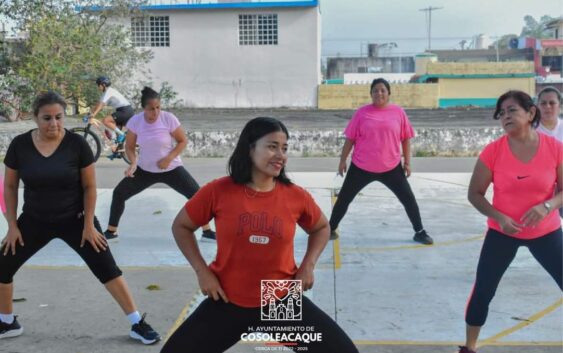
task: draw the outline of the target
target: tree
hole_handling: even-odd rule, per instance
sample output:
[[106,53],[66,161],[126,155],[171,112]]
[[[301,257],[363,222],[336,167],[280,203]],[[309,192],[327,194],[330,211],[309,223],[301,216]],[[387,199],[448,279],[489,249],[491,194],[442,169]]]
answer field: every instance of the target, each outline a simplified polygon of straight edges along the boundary
[[56,90],[71,102],[83,105],[90,105],[97,99],[99,94],[94,83],[95,78],[102,74],[110,76],[120,89],[127,92],[137,88],[131,81],[145,75],[144,66],[152,57],[152,52],[134,47],[130,39],[129,23],[119,19],[141,16],[138,1],[134,7],[130,1],[118,0],[81,2],[82,7],[75,7],[76,1],[60,0],[20,0],[0,1],[0,21],[3,16],[13,22],[17,31],[25,34],[21,50],[0,49],[0,58],[7,58],[8,67],[5,74],[0,74],[0,92],[9,93],[20,106],[20,110],[29,110],[30,100],[39,92],[47,90]]
[[546,15],[541,17],[539,22],[534,19],[533,16],[527,15],[524,18],[525,25],[522,29],[520,36],[521,37],[548,38],[550,34],[546,33],[546,26],[545,28],[546,23],[550,21],[556,19],[550,16]]
[[490,44],[489,48],[496,48],[497,44],[499,49],[505,49],[509,48],[510,41],[515,38],[519,37],[515,34],[507,34],[505,35],[504,35],[496,41],[491,45]]
[[549,35],[546,30],[546,23],[554,19],[554,18],[547,15],[542,16],[539,22],[534,19],[533,16],[527,15],[523,18],[525,23],[520,35],[512,34],[506,34],[501,37],[489,47],[494,48],[498,45],[498,49],[504,49],[509,48],[510,40],[515,38],[522,37],[547,38]]

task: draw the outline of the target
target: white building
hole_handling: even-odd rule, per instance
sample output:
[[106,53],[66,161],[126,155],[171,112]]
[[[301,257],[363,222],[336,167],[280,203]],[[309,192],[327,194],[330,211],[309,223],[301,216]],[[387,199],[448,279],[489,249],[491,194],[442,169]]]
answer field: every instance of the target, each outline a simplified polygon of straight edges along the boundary
[[194,3],[175,4],[171,2],[164,5],[149,5],[142,8],[151,15],[142,20],[131,19],[133,41],[137,46],[148,47],[154,52],[154,60],[148,65],[157,88],[162,81],[168,81],[187,107],[239,108],[254,107],[317,107],[317,87],[321,79],[320,56],[320,13],[318,0],[253,2],[243,1],[238,2]]

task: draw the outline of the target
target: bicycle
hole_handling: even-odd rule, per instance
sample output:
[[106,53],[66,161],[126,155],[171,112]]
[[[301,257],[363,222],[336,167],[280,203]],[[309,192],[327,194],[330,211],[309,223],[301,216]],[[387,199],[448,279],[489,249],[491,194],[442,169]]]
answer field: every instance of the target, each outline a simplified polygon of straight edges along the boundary
[[[111,152],[107,157],[111,160],[118,158],[123,159],[128,164],[132,164],[125,152],[124,142],[119,142],[116,137],[110,139],[105,133],[105,128],[100,126],[100,122],[94,119],[90,120],[88,114],[81,119],[86,123],[86,127],[77,127],[70,130],[70,131],[83,137],[90,147],[93,153],[95,163],[99,158],[103,149],[111,151]],[[103,145],[101,140],[100,135],[103,136]],[[138,153],[138,146],[136,146],[136,153]],[[123,133],[127,134],[127,130]],[[94,126],[95,130],[91,128]]]

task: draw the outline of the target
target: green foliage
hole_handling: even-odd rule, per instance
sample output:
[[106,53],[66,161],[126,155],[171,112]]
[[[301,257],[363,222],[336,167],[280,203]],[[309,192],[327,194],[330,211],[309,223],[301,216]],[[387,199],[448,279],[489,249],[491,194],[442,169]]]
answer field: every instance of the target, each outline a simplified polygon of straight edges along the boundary
[[525,25],[522,29],[520,36],[523,37],[546,38],[548,38],[549,34],[546,30],[545,24],[550,21],[556,18],[546,15],[542,16],[538,22],[533,16],[527,15],[524,18]]
[[161,109],[177,109],[181,107],[183,102],[182,100],[177,99],[178,93],[174,90],[172,86],[169,82],[165,81],[161,82],[160,88],[155,87],[152,81],[146,82],[140,82],[135,85],[136,89],[130,96],[132,99],[132,104],[139,108],[141,100],[141,91],[144,86],[150,87],[159,92],[160,97]]
[[510,39],[517,38],[519,37],[515,34],[507,34],[505,35],[504,35],[490,46],[492,47],[496,47],[498,41],[498,48],[501,49],[505,49],[509,48]]
[[498,49],[504,49],[509,48],[509,43],[511,39],[521,37],[548,38],[549,34],[546,30],[545,25],[554,18],[547,15],[542,16],[539,22],[534,19],[533,16],[527,15],[523,19],[525,24],[521,32],[520,36],[513,34],[508,34],[504,35],[496,41],[491,45],[492,48],[496,47],[498,42]]
[[[111,77],[116,86],[126,94],[136,74],[143,76],[144,65],[152,58],[152,52],[139,48],[135,48],[131,43],[129,29],[131,16],[140,16],[139,3],[121,0],[97,1],[81,1],[82,7],[75,7],[76,2],[64,0],[41,1],[35,0],[14,0],[7,2],[0,1],[0,22],[4,17],[15,23],[17,32],[26,34],[19,50],[13,50],[13,44],[0,46],[0,60],[6,63],[8,69],[6,73],[0,73],[0,91],[5,96],[12,97],[12,106],[24,103],[39,92],[47,90],[57,90],[70,102],[91,105],[100,98],[94,81],[96,77],[103,74]],[[29,106],[23,105],[16,109],[25,110]]]

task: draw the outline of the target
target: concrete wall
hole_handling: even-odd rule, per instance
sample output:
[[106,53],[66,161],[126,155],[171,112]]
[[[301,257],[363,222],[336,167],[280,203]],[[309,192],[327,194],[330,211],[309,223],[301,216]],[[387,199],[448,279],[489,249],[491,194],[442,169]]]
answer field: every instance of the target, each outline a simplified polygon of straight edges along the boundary
[[439,78],[440,92],[440,98],[480,98],[497,97],[509,90],[521,90],[533,96],[535,93],[535,82],[534,78],[480,78],[473,79],[451,78]]
[[462,78],[439,78],[439,93],[440,91],[439,106],[442,108],[464,106],[494,107],[499,96],[509,90],[521,90],[533,96],[535,95],[535,82],[534,78],[529,77],[527,78],[470,78],[466,79]]
[[534,72],[534,62],[475,62],[471,63],[435,62],[428,62],[426,68],[427,74],[469,75],[476,74],[526,74]]
[[[416,137],[411,142],[413,156],[476,156],[484,147],[488,143],[501,136],[504,131],[500,128],[415,128]],[[339,157],[345,140],[342,129],[318,129],[316,130],[299,130],[290,132],[289,148],[289,155],[295,157]],[[182,153],[183,157],[191,158],[206,157],[229,157],[234,149],[238,140],[239,132],[231,131],[223,131],[218,127],[218,131],[188,131],[188,146]],[[23,128],[21,131],[8,131],[0,130],[0,155],[5,155],[8,145],[14,137],[24,132]],[[105,151],[103,155],[107,155],[110,151]],[[120,161],[116,163],[124,163]]]
[[[371,98],[369,92],[369,85],[319,85],[319,109],[355,109],[363,105],[371,103]],[[392,83],[390,100],[394,103],[402,106],[406,108],[438,108],[439,84],[403,84],[393,85]]]
[[[500,128],[415,128],[416,137],[411,140],[412,156],[476,156],[488,143],[501,136],[504,131]],[[339,157],[346,138],[341,129],[319,129],[317,130],[307,130],[291,131],[288,143],[290,147],[288,154],[294,157]],[[219,131],[215,132],[188,132],[189,143],[183,155],[191,157],[228,157],[234,149],[238,140],[239,133],[230,131]]]
[[[170,16],[170,47],[153,47],[154,57],[149,66],[157,88],[162,81],[168,81],[179,94],[178,98],[183,100],[185,106],[190,107],[317,107],[316,92],[320,80],[320,16],[318,7],[299,7],[295,8],[234,9],[212,9],[154,11],[150,14],[157,16]],[[278,45],[253,45],[239,46],[238,35],[238,14],[278,14]]]

